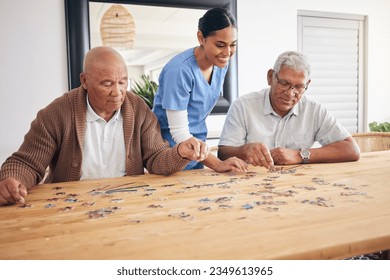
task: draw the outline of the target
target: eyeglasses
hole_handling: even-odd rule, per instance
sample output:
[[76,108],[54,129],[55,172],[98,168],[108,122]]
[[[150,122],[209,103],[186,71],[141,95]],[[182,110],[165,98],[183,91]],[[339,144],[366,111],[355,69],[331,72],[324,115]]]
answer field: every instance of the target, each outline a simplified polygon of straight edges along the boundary
[[308,87],[308,83],[307,83],[303,85],[293,85],[290,83],[284,80],[280,80],[276,72],[275,75],[275,76],[277,80],[278,87],[283,90],[286,91],[292,89],[295,94],[302,94],[306,91]]

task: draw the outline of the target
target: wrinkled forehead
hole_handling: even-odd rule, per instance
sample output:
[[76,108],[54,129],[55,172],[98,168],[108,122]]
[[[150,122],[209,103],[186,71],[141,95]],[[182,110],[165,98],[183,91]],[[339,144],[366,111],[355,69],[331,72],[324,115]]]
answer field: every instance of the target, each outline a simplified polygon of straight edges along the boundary
[[128,79],[127,69],[122,64],[116,65],[112,64],[106,65],[108,64],[95,64],[95,65],[90,72],[86,73],[88,76],[94,79],[99,80],[109,80],[114,81],[119,80]]
[[281,65],[281,66],[278,72],[275,71],[276,74],[280,73],[281,74],[285,74],[289,75],[300,76],[305,78],[305,80],[307,80],[309,79],[309,75],[308,71],[304,68],[297,67],[291,66]]

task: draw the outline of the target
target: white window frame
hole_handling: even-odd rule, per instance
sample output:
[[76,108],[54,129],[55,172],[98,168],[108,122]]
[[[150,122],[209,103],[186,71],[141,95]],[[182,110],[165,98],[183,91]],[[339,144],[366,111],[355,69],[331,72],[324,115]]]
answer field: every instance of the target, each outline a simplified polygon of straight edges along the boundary
[[358,21],[358,110],[357,131],[351,131],[354,132],[366,132],[368,127],[367,122],[367,94],[366,96],[367,88],[366,63],[367,35],[366,37],[367,23],[366,16],[349,14],[335,13],[312,11],[302,10],[298,10],[298,27],[297,34],[298,40],[298,45],[297,47],[299,51],[303,51],[303,17],[311,17],[328,19],[347,20],[351,20]]

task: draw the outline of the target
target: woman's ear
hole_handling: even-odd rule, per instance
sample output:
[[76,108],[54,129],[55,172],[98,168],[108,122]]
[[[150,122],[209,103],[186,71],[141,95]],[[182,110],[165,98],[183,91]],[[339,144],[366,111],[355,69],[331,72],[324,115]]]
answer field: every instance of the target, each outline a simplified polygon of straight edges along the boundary
[[197,32],[197,36],[198,40],[200,46],[202,46],[204,42],[204,38],[202,33],[199,29]]

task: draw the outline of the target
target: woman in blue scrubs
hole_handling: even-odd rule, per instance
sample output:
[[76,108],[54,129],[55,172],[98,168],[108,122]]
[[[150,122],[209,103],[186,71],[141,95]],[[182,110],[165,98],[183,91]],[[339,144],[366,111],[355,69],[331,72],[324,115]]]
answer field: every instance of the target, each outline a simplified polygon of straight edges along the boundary
[[[207,11],[199,20],[197,36],[200,46],[186,50],[172,58],[164,67],[159,77],[159,84],[154,101],[153,110],[159,121],[163,137],[173,146],[184,141],[193,136],[205,142],[207,134],[206,119],[215,105],[221,93],[230,58],[235,54],[237,41],[237,24],[235,18],[224,8],[215,8]],[[194,161],[189,163],[186,169],[196,169],[203,168],[203,164],[219,172],[234,170],[244,172],[248,169],[245,162],[235,157],[222,161],[211,153],[203,162]]]

